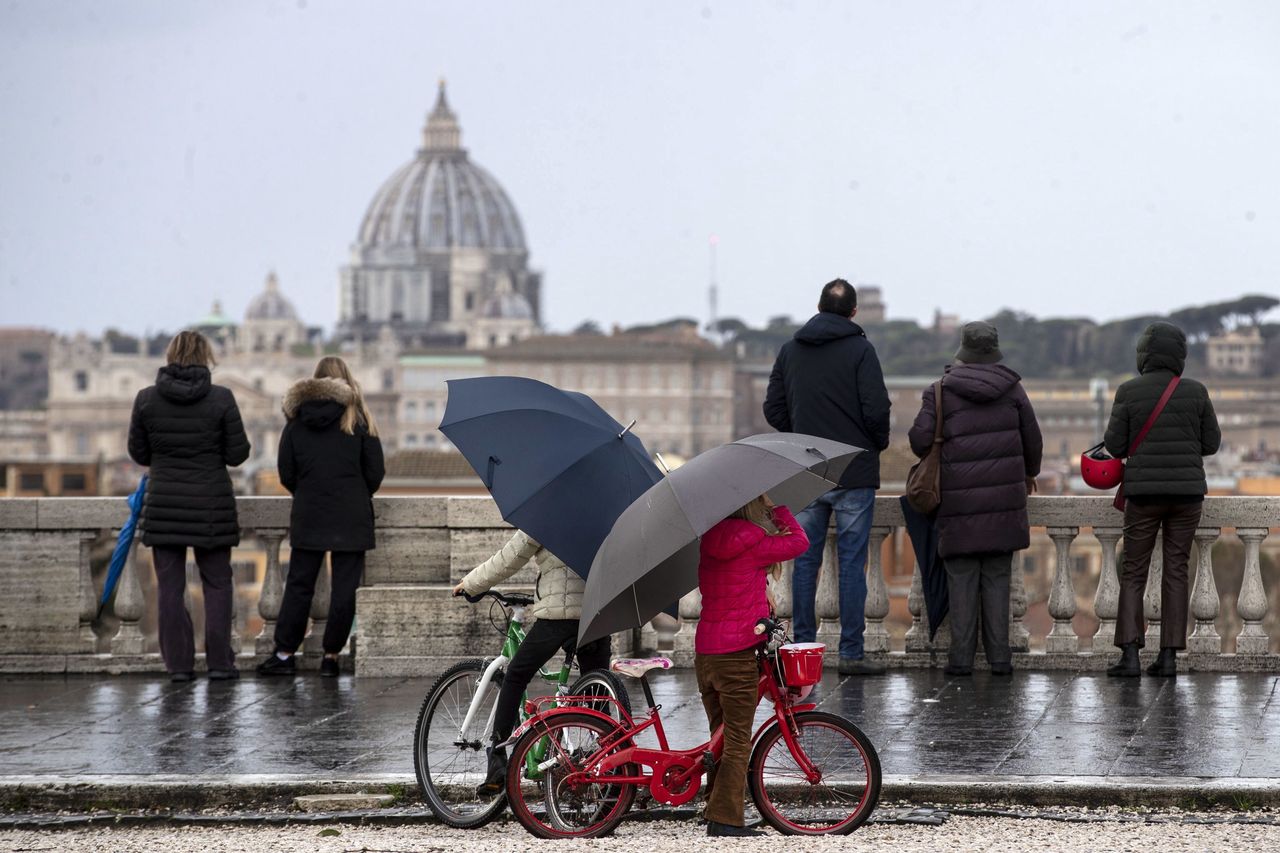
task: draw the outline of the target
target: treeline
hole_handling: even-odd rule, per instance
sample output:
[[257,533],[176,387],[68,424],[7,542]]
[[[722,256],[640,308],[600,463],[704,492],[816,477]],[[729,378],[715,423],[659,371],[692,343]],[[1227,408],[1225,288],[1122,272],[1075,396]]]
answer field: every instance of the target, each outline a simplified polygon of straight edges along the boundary
[[[1280,304],[1280,299],[1261,295],[1248,295],[1237,299],[1181,309],[1166,315],[1150,314],[1101,323],[1088,318],[1041,318],[1008,309],[986,319],[997,327],[1006,361],[1024,376],[1039,378],[1131,375],[1136,369],[1136,340],[1143,329],[1154,320],[1169,320],[1185,330],[1189,338],[1189,360],[1191,371],[1204,374],[1207,338],[1246,325],[1258,325],[1265,341],[1264,375],[1280,377],[1280,323],[1262,323],[1262,317]],[[959,332],[941,332],[909,320],[892,320],[868,327],[868,335],[874,343],[887,375],[934,375],[951,360],[958,345]],[[800,325],[790,317],[774,317],[761,329],[752,329],[736,319],[719,320],[716,331],[745,358],[767,359]]]

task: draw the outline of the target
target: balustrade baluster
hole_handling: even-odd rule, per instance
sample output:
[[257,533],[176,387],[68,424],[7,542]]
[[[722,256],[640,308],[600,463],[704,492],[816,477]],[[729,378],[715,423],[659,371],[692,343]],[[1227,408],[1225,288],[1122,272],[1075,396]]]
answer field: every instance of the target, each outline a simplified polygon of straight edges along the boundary
[[910,652],[919,652],[926,651],[928,647],[928,628],[926,623],[924,602],[922,588],[922,573],[918,560],[914,562],[912,580],[907,601],[908,610],[912,618],[912,623],[905,636],[905,651]]
[[828,532],[816,591],[815,612],[817,623],[816,640],[826,645],[826,657],[828,661],[838,660],[840,632],[839,566],[836,548],[836,538],[833,532]]
[[1009,644],[1013,652],[1028,652],[1030,648],[1030,634],[1023,621],[1027,608],[1027,602],[1024,578],[1025,552],[1019,551],[1014,554],[1011,567]]
[[1047,530],[1056,548],[1055,574],[1048,604],[1049,613],[1055,621],[1046,639],[1046,652],[1051,654],[1058,653],[1076,654],[1079,649],[1079,639],[1075,633],[1072,621],[1077,609],[1072,577],[1069,551],[1071,544],[1078,534],[1079,527],[1052,527]]
[[1099,626],[1093,637],[1092,648],[1094,652],[1101,652],[1107,649],[1113,644],[1118,610],[1119,586],[1117,567],[1117,544],[1122,534],[1122,528],[1100,527],[1094,529],[1094,534],[1101,546],[1101,558],[1099,580],[1094,603],[1095,614],[1099,620]]
[[282,604],[284,585],[284,575],[280,560],[280,547],[286,531],[282,529],[263,529],[256,532],[262,542],[266,557],[266,565],[258,605],[259,613],[263,620],[263,626],[255,642],[255,649],[259,656],[269,655],[275,651],[274,631]]
[[889,636],[884,621],[889,612],[890,603],[882,565],[882,551],[884,541],[893,528],[875,526],[870,532],[867,570],[866,568],[867,595],[864,608],[865,621],[864,640],[864,650],[866,654],[883,654],[889,652]]
[[1213,573],[1212,558],[1212,548],[1220,533],[1218,528],[1197,528],[1195,535],[1197,550],[1197,564],[1196,575],[1191,595],[1191,610],[1196,624],[1187,642],[1188,652],[1200,654],[1219,654],[1222,650],[1223,643],[1215,624],[1221,603]]
[[319,570],[310,610],[311,624],[310,631],[304,639],[303,652],[317,661],[323,654],[323,636],[325,631],[332,592],[331,577],[332,568],[330,559],[326,558]]
[[80,532],[78,589],[79,593],[79,652],[91,655],[97,651],[98,639],[92,627],[97,615],[98,605],[98,598],[92,577],[91,560],[92,545],[97,537],[97,531],[85,530]]
[[139,543],[140,537],[135,537],[118,581],[114,599],[113,611],[120,621],[120,628],[110,642],[111,654],[115,656],[132,656],[143,655],[145,648],[145,639],[139,623],[145,614],[145,603],[137,569]]
[[1236,654],[1241,655],[1263,655],[1269,652],[1269,638],[1262,626],[1262,621],[1267,615],[1268,601],[1260,570],[1260,545],[1270,532],[1265,528],[1246,528],[1236,530],[1244,545],[1245,556],[1241,589],[1237,602],[1237,611],[1243,622],[1243,627],[1236,639]]
[[680,622],[678,631],[674,637],[674,649],[676,661],[681,665],[692,665],[695,652],[696,633],[701,611],[701,591],[696,586],[693,590],[681,597],[678,607]]

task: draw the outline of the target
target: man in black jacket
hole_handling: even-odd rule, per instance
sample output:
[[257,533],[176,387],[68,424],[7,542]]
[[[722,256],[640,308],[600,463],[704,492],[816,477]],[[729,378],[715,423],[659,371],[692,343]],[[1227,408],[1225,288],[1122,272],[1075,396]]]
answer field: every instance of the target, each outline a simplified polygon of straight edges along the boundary
[[793,624],[796,642],[812,642],[816,636],[815,601],[817,582],[831,514],[836,517],[841,627],[838,670],[843,674],[879,674],[884,667],[865,660],[863,640],[866,588],[865,569],[875,492],[879,485],[879,452],[889,446],[890,404],[878,358],[863,329],[853,321],[856,311],[856,290],[844,279],[835,279],[823,287],[816,314],[780,350],[772,370],[763,410],[767,422],[778,431],[804,433],[843,442],[865,449],[847,468],[838,487],[817,499],[797,516],[811,543],[807,552],[795,560],[793,587]]

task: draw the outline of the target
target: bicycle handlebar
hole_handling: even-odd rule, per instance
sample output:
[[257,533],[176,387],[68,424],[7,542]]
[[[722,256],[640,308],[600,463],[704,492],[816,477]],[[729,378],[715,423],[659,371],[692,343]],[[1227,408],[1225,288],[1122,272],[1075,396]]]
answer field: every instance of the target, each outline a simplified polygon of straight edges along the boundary
[[753,631],[757,635],[761,635],[766,633],[773,634],[782,630],[782,626],[780,622],[770,618],[762,618],[757,621]]
[[472,595],[465,592],[457,593],[471,603],[478,603],[486,598],[492,598],[498,601],[501,605],[512,607],[531,606],[534,600],[531,596],[516,594],[504,594],[493,590],[489,590],[479,595]]

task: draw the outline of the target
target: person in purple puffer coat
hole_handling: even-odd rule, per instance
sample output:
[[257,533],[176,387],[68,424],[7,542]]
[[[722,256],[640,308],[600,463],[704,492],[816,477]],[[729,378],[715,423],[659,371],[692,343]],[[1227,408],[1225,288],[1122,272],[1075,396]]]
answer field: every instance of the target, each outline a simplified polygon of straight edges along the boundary
[[758,831],[744,828],[744,798],[759,675],[755,648],[765,640],[754,632],[758,620],[771,615],[766,582],[781,563],[804,553],[810,543],[803,529],[786,506],[774,506],[764,494],[709,529],[700,542],[699,586],[702,597],[702,610],[695,637],[695,672],[711,732],[724,725],[724,748],[722,757],[709,782],[708,804],[704,813],[709,836],[759,835]]
[[[980,610],[985,654],[994,675],[1010,675],[1012,658],[1008,640],[1009,607],[1012,554],[1029,546],[1029,525],[1026,504],[1040,470],[1043,442],[1035,414],[1017,373],[1003,364],[995,327],[982,321],[965,325],[955,363],[947,367],[942,382],[941,502],[936,515],[939,549],[947,574],[950,598],[951,641],[947,674],[971,675],[975,654]],[[935,386],[931,385],[923,394],[922,406],[908,435],[913,452],[923,458],[933,445],[936,421]]]

